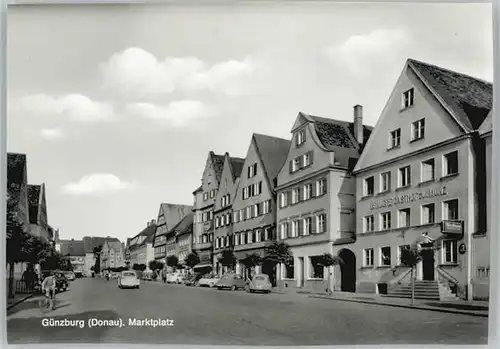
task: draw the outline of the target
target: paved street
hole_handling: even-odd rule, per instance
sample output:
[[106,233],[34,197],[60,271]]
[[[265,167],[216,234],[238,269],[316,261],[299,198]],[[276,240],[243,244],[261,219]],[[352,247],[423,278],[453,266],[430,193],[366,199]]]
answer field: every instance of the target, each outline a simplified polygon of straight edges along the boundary
[[[106,281],[99,279],[79,279],[71,283],[71,290],[59,296],[59,308],[48,316],[41,315],[35,301],[29,301],[13,309],[8,316],[8,344],[82,342],[170,344],[293,345],[372,344],[416,344],[423,343],[446,344],[485,344],[487,340],[487,318],[368,305],[308,298],[302,295],[283,295],[277,294],[263,295],[195,288],[178,285],[144,284],[139,290],[121,290],[116,287],[116,281]],[[173,327],[127,327],[129,318],[173,319]],[[85,328],[61,327],[57,328],[43,327],[41,320],[48,317],[61,320],[85,320]],[[87,321],[90,317],[104,320],[123,319],[124,327],[100,327],[88,328]]]

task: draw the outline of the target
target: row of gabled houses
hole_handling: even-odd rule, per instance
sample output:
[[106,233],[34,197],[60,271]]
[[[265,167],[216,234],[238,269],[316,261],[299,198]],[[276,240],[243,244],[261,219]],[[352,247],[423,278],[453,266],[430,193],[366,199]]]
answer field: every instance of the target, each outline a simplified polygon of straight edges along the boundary
[[[37,184],[29,184],[28,179],[28,173],[27,158],[26,154],[14,153],[7,153],[7,199],[17,211],[17,216],[20,220],[27,231],[31,234],[45,241],[54,244],[56,239],[58,238],[59,230],[51,227],[48,222],[47,209],[46,190],[45,183]],[[17,263],[15,267],[15,277],[19,279],[26,267],[26,263]]]
[[[263,256],[266,243],[276,240],[288,243],[293,256],[292,263],[274,268],[266,264],[256,267],[257,272],[271,273],[290,289],[324,290],[326,280],[330,280],[332,290],[383,293],[381,284],[394,285],[408,281],[410,273],[400,258],[403,249],[413,244],[432,252],[423,254],[416,267],[416,278],[430,285],[437,283],[465,299],[488,298],[489,278],[489,244],[491,200],[492,121],[492,83],[415,60],[409,58],[375,126],[363,125],[363,106],[355,105],[350,122],[299,113],[291,126],[291,138],[285,139],[253,133],[245,158],[209,152],[201,178],[201,185],[193,190],[193,207],[162,203],[156,224],[142,241],[150,243],[150,257],[164,262],[170,255],[176,255],[181,263],[193,251],[201,258],[194,271],[222,273],[226,270],[217,261],[222,250],[232,249],[238,261],[253,253]],[[339,257],[340,264],[326,268],[320,262],[324,252]],[[244,273],[244,266],[239,261],[235,272]]]

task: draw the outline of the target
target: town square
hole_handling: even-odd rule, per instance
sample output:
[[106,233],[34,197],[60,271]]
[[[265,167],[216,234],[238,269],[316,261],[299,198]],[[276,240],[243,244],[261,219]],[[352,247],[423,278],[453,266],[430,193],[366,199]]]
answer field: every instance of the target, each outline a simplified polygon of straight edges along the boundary
[[[370,9],[358,13],[355,6],[337,4],[338,13],[304,5],[309,14],[287,7],[287,16],[240,8],[230,20],[216,11],[202,15],[185,7],[115,7],[117,23],[108,23],[112,8],[83,7],[71,14],[66,7],[12,9],[12,83],[7,166],[7,337],[9,344],[48,343],[97,343],[230,345],[485,344],[488,340],[490,284],[490,235],[492,231],[492,160],[493,106],[492,59],[485,52],[492,44],[483,38],[489,30],[471,24],[470,38],[456,35],[466,30],[459,19],[441,23],[446,14],[439,5],[419,4],[411,23],[395,19],[395,29],[380,29],[383,20],[363,24],[364,35],[351,29],[330,37],[323,28],[340,29],[341,13],[369,18]],[[47,32],[43,41],[57,51],[41,50],[40,62],[60,70],[53,76],[29,58],[38,43],[29,33]],[[432,51],[445,40],[451,51],[466,44],[477,47],[474,58]],[[83,13],[95,13],[103,44],[76,28],[87,28]],[[149,25],[126,39],[117,30],[126,28],[132,12]],[[428,21],[452,30],[437,37],[419,24],[427,15],[428,6],[436,10]],[[407,4],[379,6],[381,13],[405,13]],[[293,31],[308,49],[301,53],[283,28]],[[488,5],[467,5],[481,19],[490,12]],[[161,28],[167,33],[164,42],[151,34]],[[459,5],[453,9],[458,17],[467,15]],[[92,53],[85,57],[75,53],[85,47]],[[227,31],[221,23],[232,23],[236,32]],[[40,23],[51,20],[54,27],[42,28]],[[262,27],[252,27],[253,21],[262,21]],[[297,27],[298,19],[311,25]],[[79,25],[71,28],[70,17]]]

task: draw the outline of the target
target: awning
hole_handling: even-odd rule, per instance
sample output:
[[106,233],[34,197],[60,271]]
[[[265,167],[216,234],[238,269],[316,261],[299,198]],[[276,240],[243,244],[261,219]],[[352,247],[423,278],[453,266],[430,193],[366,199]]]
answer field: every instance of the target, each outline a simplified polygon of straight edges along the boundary
[[207,264],[209,263],[201,264],[201,263],[193,267],[193,269],[202,268],[212,267],[212,264]]

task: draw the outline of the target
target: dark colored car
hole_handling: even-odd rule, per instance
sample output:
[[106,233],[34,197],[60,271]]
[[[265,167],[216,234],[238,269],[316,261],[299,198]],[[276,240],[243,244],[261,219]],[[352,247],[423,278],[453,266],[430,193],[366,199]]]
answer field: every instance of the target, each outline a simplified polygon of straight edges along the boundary
[[215,286],[218,290],[225,289],[230,289],[234,291],[238,290],[239,289],[244,289],[246,284],[245,279],[240,275],[233,273],[228,273],[223,275],[220,279],[215,285]]
[[195,286],[198,281],[202,278],[203,274],[199,273],[195,273],[197,274],[189,275],[184,281],[184,285],[189,286]]

